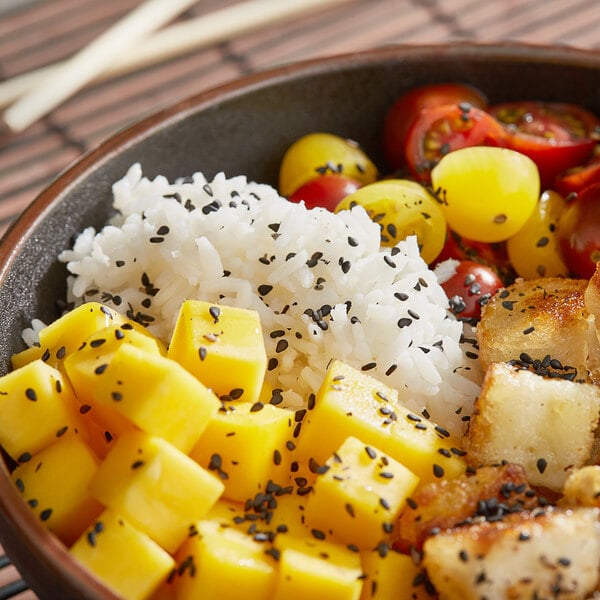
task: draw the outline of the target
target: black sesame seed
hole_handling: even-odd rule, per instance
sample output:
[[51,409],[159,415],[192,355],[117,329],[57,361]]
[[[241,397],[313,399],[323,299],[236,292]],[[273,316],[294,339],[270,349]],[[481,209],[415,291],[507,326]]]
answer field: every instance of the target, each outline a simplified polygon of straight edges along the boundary
[[29,401],[37,401],[37,395],[34,389],[28,387],[25,391],[25,395]]
[[435,464],[433,466],[433,473],[436,478],[440,478],[444,476],[445,472],[443,468],[439,465]]

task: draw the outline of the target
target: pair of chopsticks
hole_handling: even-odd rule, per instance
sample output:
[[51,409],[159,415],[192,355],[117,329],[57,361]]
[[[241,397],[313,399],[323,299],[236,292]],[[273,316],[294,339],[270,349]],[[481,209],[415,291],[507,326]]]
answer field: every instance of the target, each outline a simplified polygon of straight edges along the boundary
[[7,107],[2,116],[2,125],[11,132],[20,132],[50,112],[90,82],[124,74],[182,54],[191,50],[219,42],[275,22],[301,15],[313,9],[341,3],[349,0],[247,0],[196,18],[171,25],[159,31],[164,26],[193,5],[198,0],[145,0],[143,3],[69,59],[16,77],[0,83],[0,107]]

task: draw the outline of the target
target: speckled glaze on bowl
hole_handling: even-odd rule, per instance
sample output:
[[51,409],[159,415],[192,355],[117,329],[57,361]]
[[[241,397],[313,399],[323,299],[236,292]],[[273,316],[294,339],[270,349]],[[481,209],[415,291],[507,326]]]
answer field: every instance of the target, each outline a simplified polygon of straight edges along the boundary
[[[356,139],[384,170],[380,147],[382,124],[386,110],[401,92],[423,83],[459,81],[473,84],[483,90],[493,102],[533,99],[576,102],[600,113],[600,54],[582,50],[509,44],[483,45],[460,44],[389,47],[366,52],[300,63],[245,78],[189,98],[148,118],[108,140],[60,175],[31,205],[5,235],[0,245],[0,375],[8,371],[10,354],[23,348],[20,333],[35,317],[49,322],[58,315],[58,304],[65,296],[65,268],[55,260],[59,252],[70,245],[74,235],[88,225],[100,227],[110,214],[111,184],[122,176],[133,162],[141,162],[146,175],[163,174],[171,178],[201,170],[209,177],[222,170],[229,176],[244,174],[258,181],[276,184],[279,161],[288,145],[304,133],[321,130]],[[41,598],[83,598],[108,600],[116,597],[72,560],[66,549],[39,523],[11,483],[8,466],[0,460],[0,541],[33,589]]]

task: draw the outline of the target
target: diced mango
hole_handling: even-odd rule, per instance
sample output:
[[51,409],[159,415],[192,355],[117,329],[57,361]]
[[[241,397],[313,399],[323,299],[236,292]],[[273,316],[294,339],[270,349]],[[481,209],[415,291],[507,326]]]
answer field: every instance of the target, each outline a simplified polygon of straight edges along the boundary
[[121,435],[133,425],[148,433],[162,437],[186,453],[191,450],[219,406],[216,396],[180,365],[174,361],[154,352],[149,352],[128,343],[121,343],[116,351],[98,359],[89,343],[86,348],[71,355],[64,363],[78,397],[89,404],[96,419],[115,435]]
[[56,369],[38,359],[0,378],[0,443],[6,452],[16,461],[20,463],[27,462],[32,456],[64,435],[72,433],[77,433],[87,440],[86,429],[78,409],[78,405],[68,380]]
[[432,586],[426,587],[426,579],[420,575],[421,569],[415,565],[411,557],[394,551],[383,553],[376,551],[361,552],[362,565],[365,576],[360,600],[397,600],[402,599],[421,600],[438,597],[429,591]]
[[197,300],[187,300],[182,305],[168,349],[168,356],[176,360],[219,396],[252,403],[258,400],[264,377],[267,359],[259,316],[255,311],[234,307],[217,305]]
[[[143,332],[129,323],[123,323],[115,325],[110,325],[94,332],[83,341],[81,345],[64,359],[63,369],[69,378],[80,403],[86,412],[87,417],[112,438],[118,436],[124,432],[133,428],[133,423],[114,408],[114,403],[96,402],[98,391],[97,384],[100,374],[119,348],[125,343],[153,354],[162,355],[166,353],[163,344],[144,330]],[[94,446],[100,449],[99,455],[103,455],[101,448],[107,446],[100,441]]]
[[396,520],[419,481],[417,476],[397,461],[384,455],[378,448],[366,445],[356,438],[348,437],[326,463],[328,470],[318,476],[306,506],[306,521],[309,526],[331,534],[345,544],[351,544],[361,549],[372,549],[389,538]]
[[397,391],[386,386],[374,378],[340,361],[333,361],[317,394],[315,408],[306,414],[298,442],[298,455],[305,463],[312,459],[321,464],[340,446],[347,437],[353,436],[368,444],[373,445],[411,470],[423,481],[431,481],[444,477],[453,478],[463,473],[466,467],[464,460],[457,451],[459,445],[445,430],[421,416],[413,414],[398,402]]
[[42,357],[43,351],[40,346],[31,346],[11,356],[11,364],[13,371],[29,363]]
[[182,545],[175,556],[179,567],[173,583],[178,600],[195,600],[199,598],[226,600],[237,600],[241,596],[255,600],[266,600],[272,597],[276,573],[275,561],[265,551],[265,543],[255,541],[249,536],[235,529],[224,527],[213,521],[198,522],[194,532]]
[[131,431],[121,435],[102,463],[90,485],[91,493],[101,502],[125,517],[130,523],[147,534],[169,552],[173,552],[185,538],[191,524],[203,518],[223,492],[224,486],[218,478],[205,470],[188,456],[163,439],[140,432]]
[[259,491],[264,491],[269,480],[277,483],[286,481],[289,470],[289,451],[286,447],[286,442],[291,438],[295,412],[267,404],[257,403],[236,402],[225,403],[211,420],[190,455],[195,460],[204,467],[215,471],[222,477],[225,488],[224,497],[242,502],[252,497]]
[[[341,563],[333,558],[337,553],[330,554],[322,550],[317,553],[306,551],[306,547],[289,545],[281,551],[278,562],[279,566],[273,600],[306,600],[306,598],[327,598],[327,600],[356,600],[360,597],[362,586],[362,571],[356,554],[356,566]],[[340,546],[340,551],[344,548]]]
[[62,365],[64,358],[77,349],[91,335],[97,331],[112,324],[120,324],[128,321],[125,317],[106,306],[97,302],[89,302],[81,305],[68,312],[39,331],[39,341],[43,354],[43,360],[49,364],[58,368]]
[[97,470],[99,461],[85,443],[75,436],[60,439],[36,454],[30,461],[19,466],[12,472],[11,477],[24,499],[44,524],[67,545],[71,545],[89,524],[102,511],[102,507],[89,493],[89,484]]
[[145,534],[134,527],[122,517],[111,510],[105,510],[83,535],[75,543],[70,550],[75,559],[85,566],[118,595],[126,600],[144,600],[150,597],[154,591],[175,567],[175,560]]

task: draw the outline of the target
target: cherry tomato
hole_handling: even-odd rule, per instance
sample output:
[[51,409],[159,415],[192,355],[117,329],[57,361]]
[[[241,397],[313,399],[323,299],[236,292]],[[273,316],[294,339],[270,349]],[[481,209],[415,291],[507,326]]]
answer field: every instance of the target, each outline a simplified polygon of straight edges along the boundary
[[416,235],[422,258],[430,264],[438,255],[444,245],[446,224],[441,208],[435,198],[422,186],[414,181],[398,179],[388,179],[369,184],[344,199],[336,208],[336,212],[359,205],[363,206],[369,215],[381,228],[381,241],[383,246],[393,246],[410,235]]
[[513,236],[507,240],[507,251],[511,262],[517,274],[524,279],[533,279],[541,277],[554,277],[565,276],[569,273],[559,249],[556,229],[560,216],[566,207],[565,201],[561,195],[554,191],[545,191],[541,196],[531,216],[522,228]]
[[455,274],[441,284],[448,297],[450,309],[458,318],[477,319],[481,316],[481,309],[498,290],[503,287],[503,283],[494,270],[487,266],[473,261],[462,261],[457,265]]
[[584,163],[592,153],[600,124],[600,120],[594,115],[580,106],[564,103],[530,102],[513,102],[496,105],[489,108],[489,112],[505,125],[507,130],[506,145],[530,157],[538,166],[543,187],[551,186],[558,175],[567,169]]
[[328,133],[314,132],[300,138],[290,146],[284,155],[280,168],[279,177],[279,191],[282,196],[288,197],[304,184],[310,180],[328,173],[342,174],[358,181],[362,184],[370,183],[376,179],[378,174],[374,164],[356,142]]
[[566,170],[557,177],[554,184],[555,189],[566,198],[571,194],[578,194],[586,187],[594,183],[600,182],[600,145],[596,144],[592,156],[584,165],[580,165]]
[[290,195],[289,200],[295,202],[304,201],[306,208],[323,207],[333,212],[335,208],[344,198],[357,190],[361,187],[361,183],[354,179],[338,174],[327,174],[311,180],[307,182]]
[[487,243],[470,240],[461,236],[449,228],[446,235],[446,241],[444,246],[438,257],[436,262],[441,262],[448,259],[463,260],[468,260],[480,263],[492,268],[507,285],[514,280],[515,274],[514,270],[508,257],[506,246],[506,242]]
[[458,149],[467,147],[488,145],[495,146],[502,145],[503,127],[492,117],[482,110],[466,105],[444,105],[422,110],[411,126],[406,139],[406,157],[409,168],[418,181],[422,183],[429,183],[431,170],[440,160],[444,156]]
[[506,148],[488,147],[471,147],[454,151],[443,157],[432,172],[432,185],[441,202],[449,226],[460,235],[472,240],[484,242],[501,242],[514,235],[525,223],[533,211],[539,198],[540,186],[537,168],[533,161],[524,155]]
[[576,277],[589,279],[595,271],[596,263],[600,261],[600,184],[593,184],[582,191],[567,207],[563,212],[558,222],[557,231],[560,249],[571,274]]
[[421,110],[442,105],[467,103],[478,108],[486,108],[487,100],[482,92],[471,86],[459,83],[426,84],[412,89],[399,97],[387,112],[384,123],[383,134],[383,143],[385,156],[389,166],[393,169],[400,169],[406,164],[405,151],[405,142],[408,131]]

